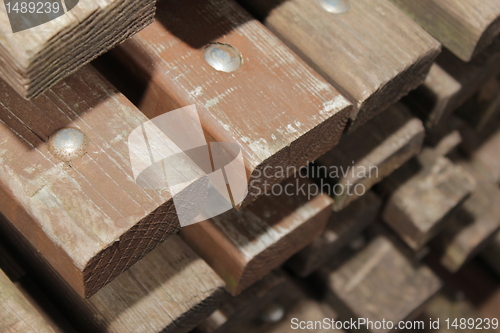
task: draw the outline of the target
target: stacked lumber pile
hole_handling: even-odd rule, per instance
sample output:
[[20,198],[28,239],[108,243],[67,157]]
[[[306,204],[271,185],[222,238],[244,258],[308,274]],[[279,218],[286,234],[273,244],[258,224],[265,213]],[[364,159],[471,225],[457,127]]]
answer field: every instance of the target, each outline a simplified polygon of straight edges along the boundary
[[[159,1],[154,22],[131,38],[151,20],[154,2],[107,1],[90,10],[87,3],[48,23],[59,29],[53,34],[40,34],[35,41],[22,43],[18,34],[0,38],[0,142],[0,332],[189,332],[198,333],[307,331],[422,332],[460,330],[460,318],[471,319],[476,327],[492,333],[498,326],[500,251],[500,4],[499,0],[443,1],[365,0],[361,1],[251,0]],[[192,142],[178,145],[161,127],[151,127],[155,120],[187,106],[195,106],[197,127],[181,121],[170,123],[183,135],[194,131],[209,148],[230,143],[238,147],[243,168],[236,175],[218,164],[216,152],[207,150],[208,167],[194,157],[202,149]],[[207,209],[205,218],[189,226],[180,212],[200,212],[208,192],[207,174],[221,170],[222,186],[211,190],[229,193],[232,208],[217,214]],[[154,179],[139,179],[133,166],[163,166]],[[130,138],[140,131],[146,152],[133,158]],[[129,39],[89,65],[84,63],[125,39]],[[232,187],[231,177],[244,177],[244,190]],[[167,170],[176,170],[176,183],[168,186]],[[57,66],[46,62],[64,51]],[[98,23],[116,14],[111,26]],[[241,201],[234,200],[237,190],[247,193]],[[26,66],[15,68],[13,59]]]

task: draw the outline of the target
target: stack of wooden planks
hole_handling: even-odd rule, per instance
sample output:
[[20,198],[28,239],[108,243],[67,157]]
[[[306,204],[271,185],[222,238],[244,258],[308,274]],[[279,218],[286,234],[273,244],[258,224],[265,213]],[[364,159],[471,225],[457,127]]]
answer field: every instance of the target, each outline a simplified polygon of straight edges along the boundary
[[[307,1],[303,0],[196,0],[159,2],[154,21],[155,2],[100,1],[82,4],[64,1],[67,13],[46,23],[19,32],[7,30],[22,16],[1,15],[0,57],[0,331],[89,332],[229,332],[352,331],[357,328],[334,325],[363,319],[358,326],[364,332],[430,331],[429,320],[459,316],[498,322],[499,313],[493,310],[498,289],[500,209],[500,61],[500,1],[446,0]],[[199,135],[208,147],[232,143],[241,150],[243,189],[233,188],[231,175],[211,150],[205,170],[195,152],[178,145],[162,127],[150,132],[153,121],[189,105],[196,111]],[[220,168],[223,190],[247,192],[245,199],[220,213],[203,206],[207,195],[207,174]],[[139,182],[134,167],[138,163],[146,167],[162,162],[161,178]],[[142,130],[146,153],[140,157],[133,155],[130,137]],[[205,210],[208,217],[187,227],[180,212]],[[176,171],[176,183],[159,184],[167,169]],[[170,124],[189,140],[192,128],[177,122]],[[404,323],[406,327],[377,327],[381,321]],[[128,38],[91,64],[85,63]],[[474,277],[482,286],[466,285]]]

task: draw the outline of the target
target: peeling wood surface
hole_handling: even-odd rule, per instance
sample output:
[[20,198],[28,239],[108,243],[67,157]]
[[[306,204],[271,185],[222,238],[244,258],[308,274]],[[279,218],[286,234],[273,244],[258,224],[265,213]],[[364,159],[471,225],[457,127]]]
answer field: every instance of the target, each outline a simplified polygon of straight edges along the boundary
[[330,181],[342,186],[342,193],[334,196],[334,210],[339,212],[358,198],[356,186],[362,186],[366,191],[420,152],[424,139],[425,132],[421,121],[412,115],[407,108],[397,103],[368,123],[361,127],[361,130],[343,137],[339,145],[318,159],[318,163],[334,171],[339,169],[339,177]]
[[294,273],[301,277],[307,276],[321,267],[334,257],[338,255],[341,250],[351,242],[355,240],[367,226],[374,222],[382,205],[381,201],[371,190],[345,209],[339,212],[334,212],[330,218],[325,231],[310,244],[291,258],[287,263],[287,267],[291,269]]
[[404,0],[390,0],[396,5],[405,12],[458,57],[464,61],[469,61],[476,55],[492,44],[495,39],[500,33],[500,2],[493,0],[470,0],[466,1],[458,0],[424,0],[420,1]]
[[354,130],[377,114],[396,102],[403,96],[423,82],[430,66],[440,49],[440,44],[387,0],[366,0],[350,1],[350,9],[346,13],[338,14],[329,13],[322,8],[318,1],[296,0],[285,1],[281,0],[241,0],[263,20],[265,25],[312,65],[320,73],[352,102],[355,107],[351,116],[350,130]]
[[[339,265],[322,268],[319,273],[328,288],[327,298],[339,313],[340,319],[345,320],[351,317],[356,318],[367,318],[373,321],[383,320],[397,322],[407,319],[417,313],[421,308],[441,287],[441,283],[438,277],[426,266],[409,260],[383,235],[378,235],[363,249]],[[390,330],[377,329],[369,330],[364,331],[382,333]]]
[[[204,260],[208,262],[226,283],[226,288],[231,294],[236,295],[282,264],[294,254],[299,251],[322,233],[331,214],[332,200],[329,196],[322,194],[312,198],[309,202],[307,195],[299,193],[290,197],[284,193],[278,196],[264,196],[241,211],[232,210],[209,220],[183,228],[180,234],[183,238]],[[290,191],[296,193],[297,189],[294,185],[295,179],[291,179],[289,184],[293,185]]]
[[[196,104],[205,134],[209,141],[230,142],[240,145],[245,159],[247,176],[260,181],[264,169],[274,176],[265,179],[273,184],[291,176],[290,172],[280,177],[276,170],[290,166],[301,167],[314,160],[337,144],[351,110],[351,104],[315,72],[304,63],[256,20],[231,0],[190,0],[180,2],[164,1],[159,3],[155,22],[130,40],[119,46],[114,53],[137,77],[145,82],[146,87],[139,106],[146,115],[151,118],[180,107]],[[230,73],[215,70],[205,61],[203,51],[208,44],[214,42],[228,44],[240,51],[243,63],[239,69]],[[256,182],[243,205],[253,201],[263,189],[262,182]]]
[[[0,77],[7,82],[21,95],[28,98],[35,97],[63,78],[72,73],[96,57],[122,42],[136,33],[152,22],[155,11],[155,0],[136,1],[124,0],[81,0],[76,6],[66,13],[48,22],[29,29],[13,33],[7,16],[7,12],[2,10],[0,14]],[[33,14],[25,20],[35,20]],[[68,1],[67,6],[76,1]],[[20,16],[15,20],[23,20]]]
[[[2,212],[73,288],[82,296],[90,296],[180,228],[170,194],[166,191],[145,190],[139,187],[133,179],[127,144],[128,135],[138,126],[147,121],[146,117],[108,83],[92,67],[86,67],[32,101],[24,100],[5,84],[0,82],[0,197],[3,203]],[[79,128],[87,137],[89,144],[85,155],[69,162],[63,162],[55,158],[48,150],[46,141],[53,132],[64,126]],[[197,194],[197,184],[196,180],[186,191]]]
[[461,161],[457,163],[473,176],[477,184],[476,188],[472,194],[463,204],[457,213],[447,222],[449,226],[433,241],[433,246],[439,250],[441,264],[451,272],[457,272],[468,260],[472,258],[493,238],[500,227],[500,207],[498,204],[500,201],[500,189],[479,171],[474,168],[469,162]]
[[382,213],[383,220],[415,251],[419,250],[443,228],[447,217],[452,215],[475,188],[475,180],[464,169],[456,165],[446,158],[438,155],[432,150],[427,148],[415,159],[410,161],[401,168],[397,170],[382,183],[383,192],[390,193],[388,200]]

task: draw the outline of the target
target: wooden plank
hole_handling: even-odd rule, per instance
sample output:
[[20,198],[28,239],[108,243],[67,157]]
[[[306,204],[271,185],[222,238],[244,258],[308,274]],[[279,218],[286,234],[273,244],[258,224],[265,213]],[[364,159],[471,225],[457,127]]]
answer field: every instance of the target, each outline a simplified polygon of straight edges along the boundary
[[394,329],[387,327],[375,327],[369,324],[359,327],[360,331],[377,332],[384,332],[397,331],[396,326],[401,320],[406,320],[416,315],[427,301],[440,289],[441,283],[438,277],[426,266],[409,260],[383,235],[377,235],[366,247],[343,262],[332,263],[319,271],[320,276],[325,282],[327,286],[327,299],[338,312],[341,320],[348,320],[352,318],[357,322],[358,318],[364,318],[369,321],[392,321]]
[[382,213],[383,220],[414,250],[419,250],[443,228],[448,216],[454,213],[461,204],[470,194],[474,190],[475,183],[472,176],[446,158],[438,155],[432,149],[424,149],[420,155],[395,172],[383,182],[381,190],[390,194],[386,205]]
[[338,255],[341,250],[350,243],[356,240],[356,237],[369,225],[375,221],[382,204],[381,200],[371,191],[370,191],[345,209],[339,212],[334,212],[331,216],[324,232],[310,244],[291,258],[287,263],[287,267],[291,269],[296,274],[301,277],[307,276],[318,269],[334,257]]
[[[47,14],[47,8],[44,14],[15,14],[12,8],[10,15],[2,10],[0,20],[0,77],[7,82],[21,95],[28,98],[35,97],[63,78],[72,73],[96,57],[122,42],[136,33],[152,22],[155,10],[155,0],[138,1],[120,0],[112,0],[72,1],[53,1],[57,6],[57,12],[55,6],[51,7],[53,11]],[[18,2],[11,2],[7,10]]]
[[180,234],[183,238],[202,258],[206,260],[226,283],[226,288],[231,294],[236,295],[282,264],[294,254],[299,251],[322,233],[331,214],[333,201],[328,195],[321,194],[309,200],[311,193],[302,193],[300,189],[307,191],[308,182],[303,179],[292,179],[280,185],[287,191],[275,196],[265,196],[241,211],[234,210],[200,223],[183,228]]
[[[231,142],[239,145],[243,154],[248,178],[252,184],[243,206],[257,198],[257,193],[262,193],[265,187],[263,178],[271,185],[293,175],[294,170],[314,160],[337,144],[351,110],[351,104],[316,73],[304,63],[257,21],[231,0],[191,0],[179,2],[166,1],[159,3],[155,22],[136,36],[118,47],[114,53],[136,80],[145,82],[145,90],[138,106],[148,117],[152,118],[179,107],[196,104],[207,141]],[[242,66],[230,73],[216,70],[205,59],[207,46],[216,47],[221,52],[235,52],[233,60]],[[263,177],[264,171],[271,177]]]
[[[66,281],[82,296],[90,296],[125,270],[173,233],[181,229],[169,190],[147,190],[137,185],[132,176],[127,139],[129,134],[148,119],[91,67],[85,67],[31,102],[23,99],[4,83],[0,83],[0,157],[2,161],[0,168],[0,207],[3,214],[15,223],[15,227],[34,245]],[[68,162],[62,161],[50,152],[47,142],[50,135],[62,127],[73,127],[79,129],[88,140],[86,154]],[[187,190],[196,195],[199,181],[195,180]]]
[[403,99],[404,103],[408,105],[414,113],[418,115],[422,120],[426,128],[433,128],[444,122],[453,111],[454,101],[461,90],[461,85],[456,79],[441,68],[438,64],[434,63],[431,67],[429,72],[423,84],[413,91]]
[[479,172],[468,162],[463,161],[458,164],[474,177],[477,186],[471,196],[465,201],[456,214],[452,216],[448,222],[448,226],[432,243],[440,255],[441,264],[451,272],[456,272],[469,260],[479,253],[486,243],[493,238],[500,227],[500,208],[498,204],[500,201],[500,190],[496,184],[492,184],[490,180],[485,177]]
[[391,105],[423,82],[432,62],[439,52],[440,44],[388,1],[382,0],[370,0],[352,1],[347,12],[340,14],[334,14],[323,9],[320,1],[296,0],[287,1],[277,0],[239,0],[248,6],[265,24],[271,30],[307,61],[355,105],[351,118],[352,122],[349,129],[354,130]]
[[[259,304],[256,310],[252,312],[253,316],[248,316],[238,321],[238,326],[227,328],[216,332],[233,333],[241,332],[250,333],[287,333],[293,330],[299,330],[302,332],[313,332],[318,333],[335,332],[342,333],[346,331],[325,326],[321,328],[317,322],[327,320],[336,320],[337,314],[328,305],[312,297],[295,282],[289,279],[285,279],[283,286],[275,296],[265,304]],[[209,333],[203,327],[199,327],[195,333]]]
[[497,233],[497,234],[494,239],[491,240],[491,241],[482,252],[481,256],[497,274],[499,277],[500,275],[500,233]]
[[347,206],[373,186],[420,152],[424,138],[425,133],[422,123],[400,104],[396,104],[372,120],[355,133],[343,137],[339,145],[317,160],[318,164],[328,167],[327,179],[333,183],[334,205],[334,210],[339,211]]
[[1,230],[16,248],[26,270],[47,293],[65,316],[77,327],[85,332],[114,332],[119,333],[152,332],[183,333],[188,332],[210,315],[219,305],[223,290],[223,282],[210,267],[191,250],[178,236],[174,235],[132,267],[88,299],[84,299],[74,291],[46,261],[44,257],[14,228]]
[[40,309],[33,305],[7,276],[1,269],[0,271],[0,297],[2,301],[0,305],[0,331],[12,333],[17,332],[65,332],[62,328],[57,326],[46,313],[40,311]]
[[233,297],[226,292],[220,307],[197,327],[197,331],[205,333],[228,332],[234,332],[241,331],[241,326],[243,322],[255,319],[263,307],[270,303],[284,291],[284,289],[290,286],[289,279],[284,272],[277,270],[271,273],[244,291],[240,295]]
[[492,44],[495,39],[500,33],[500,2],[493,0],[473,0],[464,2],[459,0],[426,0],[422,1],[400,0],[390,0],[396,5],[405,12],[458,57],[464,61],[469,61],[476,55]]

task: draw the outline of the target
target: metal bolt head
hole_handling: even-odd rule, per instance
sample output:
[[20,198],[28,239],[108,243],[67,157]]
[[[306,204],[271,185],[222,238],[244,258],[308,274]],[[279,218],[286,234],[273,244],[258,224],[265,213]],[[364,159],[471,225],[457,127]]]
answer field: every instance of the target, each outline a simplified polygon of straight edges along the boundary
[[328,12],[336,14],[341,14],[347,12],[350,8],[350,4],[349,0],[317,0],[321,7]]
[[274,302],[265,307],[262,311],[260,315],[260,319],[264,322],[273,324],[278,323],[284,318],[286,312],[285,309],[282,304],[281,304]]
[[55,132],[49,137],[48,144],[48,148],[51,153],[57,158],[63,161],[67,162],[75,159],[82,156],[86,153],[87,145],[87,140],[85,136],[79,129],[75,128],[68,127],[60,129]]
[[237,49],[232,46],[228,44],[218,43],[210,43],[204,50],[204,57],[208,64],[214,68],[215,70],[229,73],[235,71],[241,67],[242,63],[242,57],[240,53]]

